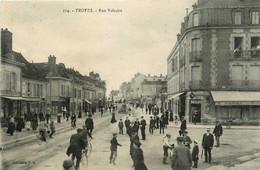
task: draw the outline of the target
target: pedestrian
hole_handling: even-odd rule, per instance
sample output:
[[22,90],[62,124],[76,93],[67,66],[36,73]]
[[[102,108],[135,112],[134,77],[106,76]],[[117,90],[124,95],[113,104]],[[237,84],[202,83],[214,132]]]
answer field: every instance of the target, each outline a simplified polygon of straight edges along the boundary
[[194,164],[193,168],[197,168],[199,157],[199,149],[197,140],[194,140],[194,146],[192,152],[192,159],[194,163]]
[[152,116],[150,118],[149,130],[150,134],[153,134],[154,126],[155,126],[155,122]]
[[137,133],[138,136],[138,134],[140,123],[138,118],[137,117],[135,122],[134,123],[133,129],[134,127],[134,129]]
[[156,125],[156,129],[159,129],[159,121],[160,119],[158,115],[156,115],[155,121]]
[[23,127],[24,127],[24,123],[22,118],[18,115],[16,118],[16,130],[17,132],[21,132]]
[[29,132],[31,128],[31,126],[32,117],[31,113],[28,113],[26,117],[26,128]]
[[169,142],[169,141],[171,137],[171,135],[170,134],[166,134],[166,135],[163,139],[163,152],[164,150],[163,164],[167,164],[166,159],[167,161],[168,155],[168,150],[171,146]]
[[39,133],[41,134],[42,138],[43,141],[46,142],[46,135],[48,126],[46,122],[45,124],[45,119],[44,118],[40,120],[39,129]]
[[66,121],[68,122],[69,120],[70,114],[67,110],[66,115],[66,119],[67,117]]
[[139,137],[136,131],[132,131],[130,138],[130,155],[133,161],[134,161],[133,155],[134,143],[136,143],[140,142]]
[[62,115],[60,112],[57,114],[57,122],[60,123],[61,123],[61,119]]
[[207,162],[211,163],[211,151],[213,147],[214,143],[214,138],[212,134],[210,132],[210,128],[207,128],[206,132],[207,131],[203,136],[202,145],[202,146],[204,150],[205,158],[205,162]]
[[140,140],[146,140],[145,127],[146,129],[146,121],[142,115],[141,117],[140,125],[141,129],[140,127],[141,131],[142,139]]
[[45,116],[45,118],[47,122],[47,124],[49,124],[50,114],[48,112]]
[[43,113],[41,112],[40,111],[39,118],[41,122],[44,117]]
[[82,150],[85,150],[86,144],[81,134],[81,132],[84,130],[82,129],[77,129],[77,133],[72,135],[70,139],[70,144],[67,150],[66,154],[69,156],[72,154],[72,160],[74,163],[75,157],[77,159],[75,169],[78,170],[80,165],[80,163],[82,156]]
[[73,161],[70,159],[66,160],[63,161],[63,165],[61,166],[63,166],[63,170],[75,170]]
[[37,129],[38,125],[37,115],[35,113],[32,118],[32,129],[35,130]]
[[192,121],[196,126],[197,118],[197,111],[195,111],[192,116]]
[[190,145],[192,142],[191,138],[187,135],[188,133],[189,132],[185,130],[184,132],[183,130],[183,139],[184,143],[183,141],[184,146],[185,146],[190,149],[191,149]]
[[89,113],[88,118],[86,118],[85,122],[85,126],[87,130],[91,135],[94,128],[94,124],[91,114],[90,115]]
[[11,116],[9,121],[8,124],[8,128],[6,133],[9,133],[12,137],[13,135],[13,133],[15,129],[15,125],[13,116]]
[[218,120],[216,123],[216,125],[214,129],[213,134],[215,135],[216,143],[215,147],[219,147],[220,145],[220,135],[221,137],[223,133],[223,129],[222,126]]
[[168,109],[164,114],[164,123],[166,130],[167,128],[168,123],[169,125],[169,114]]
[[122,145],[118,143],[117,138],[117,134],[115,133],[114,132],[113,137],[110,142],[111,144],[110,151],[111,149],[110,160],[110,165],[112,162],[115,166],[116,165],[115,162],[117,155],[117,146],[122,146]]
[[175,116],[175,125],[179,124],[178,123],[178,118],[176,114]]
[[120,117],[120,121],[118,122],[119,134],[122,134],[123,136],[123,125],[124,127],[122,119]]
[[145,110],[147,115],[148,109],[146,105],[146,109]]
[[102,107],[101,110],[101,118],[103,115],[104,109]]
[[186,120],[183,116],[180,128],[179,133],[180,136],[184,134],[182,133],[187,129]]
[[71,116],[71,125],[72,127],[76,127],[76,114],[74,112]]
[[78,118],[82,118],[82,113],[80,109],[78,116]]
[[53,118],[50,118],[50,128],[51,132],[49,136],[51,137],[49,138],[54,138],[52,136],[55,132],[55,127]]
[[142,149],[140,148],[141,144],[139,141],[134,143],[133,144],[133,155],[134,169],[137,170],[147,170],[147,168],[144,162],[144,158]]
[[170,122],[173,122],[173,113],[174,112],[170,111]]
[[165,127],[163,115],[162,115],[160,119],[160,134],[163,133],[164,135],[164,127]]
[[189,149],[183,145],[183,137],[177,137],[177,146],[173,149],[172,162],[171,166],[172,170],[190,170],[192,165],[192,159],[191,154]]
[[127,116],[125,122],[126,132],[129,136],[130,134],[129,129],[130,125],[130,121]]
[[118,121],[115,119],[115,112],[113,110],[112,115],[112,117],[110,122],[113,124],[114,123]]

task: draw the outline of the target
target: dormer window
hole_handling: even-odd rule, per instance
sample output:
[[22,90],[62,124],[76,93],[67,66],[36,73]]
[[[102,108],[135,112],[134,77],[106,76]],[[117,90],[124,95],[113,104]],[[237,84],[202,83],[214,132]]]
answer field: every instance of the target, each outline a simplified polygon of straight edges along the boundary
[[199,14],[198,13],[194,13],[193,16],[193,26],[199,26]]
[[251,23],[254,24],[259,24],[259,11],[253,11],[251,14]]
[[242,12],[240,11],[235,11],[234,14],[234,21],[235,25],[241,25],[242,24],[241,20],[242,16]]

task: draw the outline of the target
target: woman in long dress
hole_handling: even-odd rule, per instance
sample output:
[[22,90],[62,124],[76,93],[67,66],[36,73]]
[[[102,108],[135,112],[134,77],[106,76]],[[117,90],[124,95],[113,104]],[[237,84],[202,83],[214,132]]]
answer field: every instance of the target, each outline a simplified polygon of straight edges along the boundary
[[115,118],[115,112],[112,112],[112,113],[111,123],[113,123],[117,122]]

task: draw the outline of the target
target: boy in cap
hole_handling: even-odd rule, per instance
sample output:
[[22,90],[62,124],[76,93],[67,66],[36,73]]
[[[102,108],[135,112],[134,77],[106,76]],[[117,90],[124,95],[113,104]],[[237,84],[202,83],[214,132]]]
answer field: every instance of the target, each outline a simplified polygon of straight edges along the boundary
[[117,138],[117,134],[115,133],[114,132],[113,137],[110,142],[111,144],[110,150],[111,150],[110,160],[110,164],[112,161],[115,166],[115,162],[117,155],[117,146],[121,146],[123,145],[119,144],[116,138]]
[[194,164],[193,168],[197,168],[198,161],[199,159],[199,155],[198,157],[199,153],[199,149],[197,140],[194,140],[194,146],[192,152],[192,159],[194,163]]

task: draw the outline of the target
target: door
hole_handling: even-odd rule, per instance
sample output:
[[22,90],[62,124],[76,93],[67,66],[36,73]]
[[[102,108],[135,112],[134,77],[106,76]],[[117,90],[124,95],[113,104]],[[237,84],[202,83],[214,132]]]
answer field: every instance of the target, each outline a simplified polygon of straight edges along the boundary
[[191,121],[195,123],[200,123],[201,121],[201,104],[191,104],[191,113],[190,118],[191,116]]

